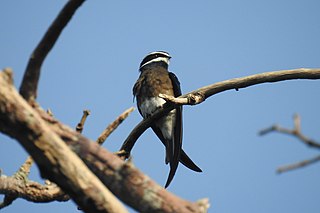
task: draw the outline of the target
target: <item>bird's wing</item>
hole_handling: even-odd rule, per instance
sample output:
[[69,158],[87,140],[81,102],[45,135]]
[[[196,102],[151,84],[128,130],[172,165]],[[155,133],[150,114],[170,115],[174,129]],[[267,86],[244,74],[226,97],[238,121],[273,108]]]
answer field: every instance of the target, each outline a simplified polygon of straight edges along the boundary
[[[176,134],[177,138],[174,138],[181,144],[179,144],[181,152],[180,155],[180,162],[187,167],[192,170],[198,172],[202,172],[202,171],[188,156],[182,149],[182,123],[183,125],[182,118],[182,106],[180,106],[177,110],[176,123],[180,124],[180,126],[176,124],[176,128],[175,133],[179,132],[179,134]],[[179,80],[178,79],[175,74],[170,72],[169,75],[173,85],[174,92],[174,96],[177,97],[182,95],[180,84]]]
[[[133,101],[135,97],[140,93],[142,82],[144,81],[144,77],[142,76],[140,76],[134,85],[133,90]],[[139,113],[143,116],[143,115],[139,107],[138,100],[137,101],[138,109]]]
[[[172,149],[173,152],[172,159],[170,155],[170,170],[167,181],[164,187],[168,187],[174,176],[176,172],[179,162],[182,145],[182,106],[181,106],[177,108],[176,107],[175,118],[175,122],[173,140],[173,144],[169,143],[169,153]],[[176,97],[181,95],[181,92],[180,83],[177,77],[173,73],[169,72],[169,76],[173,86],[174,96]]]

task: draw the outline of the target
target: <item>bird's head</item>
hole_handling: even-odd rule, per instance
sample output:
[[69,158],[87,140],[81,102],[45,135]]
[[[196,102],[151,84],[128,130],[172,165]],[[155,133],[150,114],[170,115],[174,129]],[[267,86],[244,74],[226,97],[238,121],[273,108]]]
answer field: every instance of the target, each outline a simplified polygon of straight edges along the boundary
[[157,65],[165,67],[167,69],[171,58],[170,54],[164,51],[154,51],[156,52],[152,52],[145,56],[141,63],[140,64],[139,70],[141,71],[150,65]]

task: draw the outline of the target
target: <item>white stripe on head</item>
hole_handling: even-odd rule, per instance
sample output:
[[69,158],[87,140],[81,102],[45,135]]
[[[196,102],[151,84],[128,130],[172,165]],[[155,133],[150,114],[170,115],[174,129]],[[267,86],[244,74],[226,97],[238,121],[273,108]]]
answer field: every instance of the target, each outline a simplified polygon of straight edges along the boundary
[[164,51],[156,51],[148,53],[148,55],[146,57],[150,55],[159,54],[161,54],[167,56],[169,58],[171,58],[170,54]]
[[160,61],[164,62],[169,65],[169,58],[165,57],[158,57],[156,58],[151,60],[143,64],[140,68],[140,69],[145,66],[154,62],[162,62]]
[[152,63],[157,62],[163,62],[169,65],[169,63],[171,56],[170,57],[169,53],[162,51],[155,51],[150,53],[146,56],[145,56],[140,65],[140,69],[145,66]]

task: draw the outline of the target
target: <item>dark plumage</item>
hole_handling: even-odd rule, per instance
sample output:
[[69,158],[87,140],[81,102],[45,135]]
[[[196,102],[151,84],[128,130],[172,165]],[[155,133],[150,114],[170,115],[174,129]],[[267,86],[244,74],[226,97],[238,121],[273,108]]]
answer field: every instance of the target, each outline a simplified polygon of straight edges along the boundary
[[[177,97],[181,95],[180,83],[175,75],[168,71],[168,67],[170,56],[167,52],[159,51],[157,52],[153,52],[147,55],[142,61],[140,65],[140,76],[133,88],[133,93],[137,100],[138,109],[141,115],[145,118],[149,116],[153,113],[165,103],[163,99],[158,97],[160,93]],[[182,149],[182,106],[181,106],[171,111],[165,116],[160,119],[151,126],[154,131],[166,148],[166,164],[170,162],[170,172],[165,187],[169,185],[175,175],[179,161],[190,169],[201,173],[201,170],[187,155]]]

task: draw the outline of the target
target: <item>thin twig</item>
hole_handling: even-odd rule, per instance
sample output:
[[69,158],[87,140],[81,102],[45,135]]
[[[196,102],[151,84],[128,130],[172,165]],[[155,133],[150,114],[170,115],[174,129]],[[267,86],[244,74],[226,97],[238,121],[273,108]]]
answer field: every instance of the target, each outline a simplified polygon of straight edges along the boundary
[[[14,174],[12,178],[18,180],[23,181],[21,182],[27,183],[29,174],[30,173],[30,169],[33,163],[33,160],[31,156],[28,156],[26,160],[20,167],[18,171]],[[3,198],[3,202],[0,203],[0,209],[8,206],[12,204],[14,200],[15,200],[19,197],[17,195],[13,195],[12,193],[8,194],[5,194],[5,197]]]
[[47,55],[53,47],[60,35],[62,31],[69,22],[75,12],[82,4],[85,0],[69,0],[49,28],[31,55],[20,87],[20,93],[27,101],[32,102],[36,99],[37,95],[37,90],[41,67]]
[[320,161],[320,155],[318,155],[314,157],[313,158],[304,160],[299,162],[288,165],[282,166],[277,169],[276,172],[280,174],[281,173],[304,167],[317,162]]
[[[310,69],[303,68],[299,69],[287,70],[262,73],[240,78],[231,79],[206,86],[186,94],[177,98],[186,98],[191,95],[195,95],[196,97],[200,94],[204,98],[197,98],[198,102],[194,102],[190,103],[189,101],[184,102],[183,105],[193,105],[201,103],[207,98],[218,93],[233,89],[237,91],[241,88],[245,88],[246,87],[264,83],[298,79],[320,79],[320,69]],[[151,116],[145,119],[138,124],[131,132],[124,142],[119,151],[118,155],[126,158],[129,156],[132,149],[134,145],[137,140],[143,133],[154,121],[160,118],[167,113],[179,105],[172,102],[167,102],[162,108],[158,110]]]
[[28,156],[26,160],[19,169],[14,175],[14,176],[16,179],[25,180],[25,182],[28,178],[30,171],[30,169],[33,163],[33,160],[31,156]]
[[107,127],[101,134],[96,141],[99,145],[102,145],[108,136],[124,121],[134,109],[134,107],[130,107],[130,108],[126,110],[119,116],[110,124]]
[[261,130],[259,133],[260,136],[273,132],[277,132],[290,135],[295,137],[297,138],[303,143],[311,147],[320,149],[320,143],[317,142],[305,136],[301,131],[301,124],[300,116],[296,114],[294,117],[294,128],[292,129],[285,128],[278,125],[274,125],[265,129]]
[[207,213],[209,208],[210,208],[209,198],[208,200],[208,198],[204,198],[199,200],[198,199],[197,204],[198,204],[200,208],[200,212],[203,213]]
[[[309,138],[302,134],[301,129],[301,120],[299,115],[295,114],[293,120],[294,118],[294,128],[292,129],[285,128],[278,125],[274,125],[270,127],[264,129],[259,132],[259,135],[263,136],[264,135],[269,134],[267,133],[277,132],[293,136],[297,138],[303,143],[311,147],[316,148],[320,148],[320,144],[317,142]],[[284,166],[278,168],[276,172],[281,173],[296,169],[307,166],[318,161],[320,161],[320,156],[316,156],[316,157],[288,165]]]
[[51,109],[47,109],[46,111],[49,116],[54,117],[54,115]]
[[293,118],[294,120],[294,130],[300,133],[301,133],[301,119],[299,115],[298,114],[294,114]]
[[82,133],[86,119],[87,119],[88,115],[90,115],[90,110],[84,110],[83,113],[82,117],[79,123],[77,124],[76,129],[77,132]]

